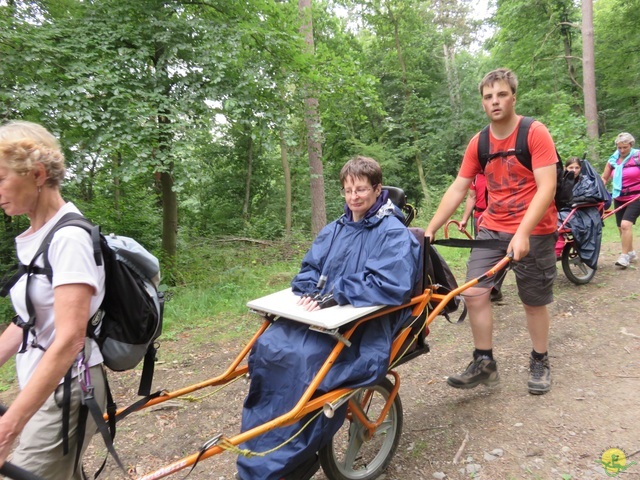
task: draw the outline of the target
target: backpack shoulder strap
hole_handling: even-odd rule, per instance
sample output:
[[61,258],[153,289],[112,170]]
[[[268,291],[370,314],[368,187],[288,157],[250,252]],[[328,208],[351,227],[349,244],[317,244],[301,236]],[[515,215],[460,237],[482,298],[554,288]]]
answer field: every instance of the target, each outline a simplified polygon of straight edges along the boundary
[[34,258],[41,254],[43,255],[44,268],[50,281],[52,278],[52,272],[48,257],[48,249],[55,233],[62,228],[70,226],[75,226],[83,229],[91,235],[93,248],[94,259],[97,266],[102,265],[102,257],[100,243],[100,228],[92,223],[85,216],[72,212],[63,216],[56,224],[43,241]]
[[516,152],[516,157],[524,167],[532,171],[532,161],[528,143],[528,136],[530,128],[534,120],[532,117],[523,116],[521,120],[518,129],[515,148]]
[[489,132],[490,126],[488,125],[483,128],[479,135],[478,142],[478,158],[483,172],[489,160],[498,156],[515,155],[521,164],[530,170],[532,170],[531,156],[528,145],[528,136],[530,128],[534,120],[534,118],[523,116],[519,124],[516,138],[515,151],[490,153],[490,147]]
[[27,273],[27,266],[21,263],[15,265],[8,271],[0,282],[0,297],[4,298],[9,294],[11,289],[24,274]]
[[[70,222],[80,222],[84,225],[90,222],[80,215],[76,213],[68,213],[63,216],[45,236],[29,264],[20,266],[18,271],[2,288],[0,294],[7,295],[10,289],[18,280],[22,275],[27,274],[25,302],[29,317],[27,321],[17,316],[14,319],[14,324],[23,329],[23,341],[19,354],[27,351],[29,333],[34,330],[36,317],[35,308],[29,294],[29,285],[33,274],[45,274],[51,283],[53,273],[48,258],[48,249],[55,233],[61,228],[70,224]],[[44,268],[36,265],[36,259],[42,255]],[[33,346],[45,350],[34,340]]]
[[487,163],[489,159],[490,154],[489,135],[489,130],[490,126],[486,125],[481,131],[479,135],[478,142],[477,154],[479,162],[481,166],[482,172],[484,172]]
[[[63,226],[66,226],[66,222],[70,219],[85,218],[73,212],[62,217],[45,237],[38,248],[29,265],[19,263],[11,270],[16,270],[9,279],[3,279],[0,283],[0,297],[6,297],[9,293],[11,289],[25,273],[45,274],[51,282],[52,274],[50,266],[48,262],[47,254],[49,246],[56,231]],[[36,259],[41,255],[45,255],[45,268],[35,266]]]

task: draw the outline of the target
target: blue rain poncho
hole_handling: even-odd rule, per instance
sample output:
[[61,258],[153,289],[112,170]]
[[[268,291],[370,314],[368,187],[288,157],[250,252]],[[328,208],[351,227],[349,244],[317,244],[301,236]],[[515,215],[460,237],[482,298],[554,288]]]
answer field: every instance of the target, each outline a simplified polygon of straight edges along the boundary
[[[362,221],[352,221],[348,212],[322,230],[303,259],[301,270],[291,283],[293,292],[299,295],[315,292],[321,274],[328,278],[320,293],[332,292],[339,305],[369,306],[374,305],[401,305],[410,299],[419,274],[419,245],[413,234],[401,223],[401,214],[386,197],[385,191]],[[242,419],[242,431],[247,431],[289,411],[295,406],[336,343],[336,338],[309,329],[307,325],[280,318],[258,339],[249,357],[250,389],[244,404]],[[410,316],[410,308],[368,322],[357,330],[351,339],[352,345],[344,349],[318,389],[319,394],[341,387],[358,387],[375,385],[383,379],[388,369],[391,345],[394,336]],[[239,457],[237,464],[240,478],[244,480],[278,480],[309,458],[330,441],[344,421],[346,408],[344,404],[331,419],[323,415],[318,416],[298,436],[281,448],[262,457]],[[274,448],[295,435],[315,414],[310,415],[292,426],[274,429],[239,446],[259,453]]]

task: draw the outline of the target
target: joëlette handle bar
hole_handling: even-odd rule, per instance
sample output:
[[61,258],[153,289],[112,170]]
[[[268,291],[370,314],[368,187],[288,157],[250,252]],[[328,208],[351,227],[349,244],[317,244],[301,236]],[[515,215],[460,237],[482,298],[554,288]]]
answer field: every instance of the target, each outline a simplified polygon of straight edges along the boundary
[[[45,480],[38,476],[28,471],[9,462],[5,462],[0,468],[0,475],[8,477],[15,480]],[[7,408],[0,404],[0,416],[7,412]]]
[[454,289],[445,295],[433,294],[432,298],[440,301],[430,313],[427,323],[428,324],[438,315],[453,298],[459,295],[469,288],[473,287],[483,280],[494,276],[503,269],[513,260],[511,254],[508,254],[494,266],[480,276],[472,279],[455,289]]
[[462,223],[456,220],[450,220],[445,224],[444,229],[444,238],[447,239],[449,238],[449,226],[450,224],[454,224],[460,232],[461,231],[468,239],[473,239],[472,235],[465,228],[461,228]]
[[612,210],[605,210],[602,215],[602,220],[604,220],[626,206],[635,201],[639,199],[640,199],[640,194],[637,194],[629,200],[623,204]]

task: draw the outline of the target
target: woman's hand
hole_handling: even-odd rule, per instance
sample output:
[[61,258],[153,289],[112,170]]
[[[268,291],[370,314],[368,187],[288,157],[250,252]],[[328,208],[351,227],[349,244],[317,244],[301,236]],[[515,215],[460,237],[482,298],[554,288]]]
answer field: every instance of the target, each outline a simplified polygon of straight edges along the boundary
[[22,428],[22,425],[16,425],[7,414],[0,419],[0,466],[4,464],[10,454],[12,447]]
[[297,304],[302,306],[306,311],[310,311],[319,310],[320,308],[317,301],[312,299],[312,297],[307,295],[303,295],[298,301]]

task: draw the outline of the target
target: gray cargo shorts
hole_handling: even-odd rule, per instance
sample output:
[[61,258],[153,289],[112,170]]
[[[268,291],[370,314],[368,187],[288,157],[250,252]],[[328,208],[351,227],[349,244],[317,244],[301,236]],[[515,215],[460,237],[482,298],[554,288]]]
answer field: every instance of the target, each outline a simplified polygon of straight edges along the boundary
[[[553,302],[553,283],[557,274],[556,265],[555,244],[558,236],[557,232],[544,235],[530,235],[530,251],[522,260],[513,263],[513,270],[515,274],[518,294],[523,304],[534,307],[546,305]],[[507,251],[501,249],[473,248],[467,264],[467,281],[478,277],[485,273],[507,255]],[[513,234],[498,232],[481,228],[477,240],[499,240],[508,242],[512,239]],[[499,272],[496,276],[482,280],[475,286],[482,288],[491,288],[504,273]]]

